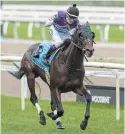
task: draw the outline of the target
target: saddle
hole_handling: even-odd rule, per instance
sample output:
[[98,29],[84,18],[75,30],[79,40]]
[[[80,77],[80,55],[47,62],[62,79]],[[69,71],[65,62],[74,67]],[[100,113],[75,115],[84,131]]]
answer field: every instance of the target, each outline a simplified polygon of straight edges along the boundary
[[[49,52],[48,54],[48,50],[49,51],[51,46],[51,42],[49,41],[43,41],[36,50],[38,54],[36,55],[34,55],[34,54],[30,56],[30,60],[35,64],[41,68],[47,71],[51,70],[50,69],[50,65],[55,56],[59,50],[58,48],[57,50],[52,52],[53,53]],[[47,58],[48,56],[48,60]]]

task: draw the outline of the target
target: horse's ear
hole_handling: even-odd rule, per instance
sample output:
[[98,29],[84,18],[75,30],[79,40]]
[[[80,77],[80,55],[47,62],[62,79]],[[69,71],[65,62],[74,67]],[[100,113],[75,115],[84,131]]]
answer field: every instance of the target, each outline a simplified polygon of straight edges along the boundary
[[90,26],[89,22],[87,20],[86,25]]
[[95,33],[93,31],[92,33],[92,37],[94,40],[95,36]]

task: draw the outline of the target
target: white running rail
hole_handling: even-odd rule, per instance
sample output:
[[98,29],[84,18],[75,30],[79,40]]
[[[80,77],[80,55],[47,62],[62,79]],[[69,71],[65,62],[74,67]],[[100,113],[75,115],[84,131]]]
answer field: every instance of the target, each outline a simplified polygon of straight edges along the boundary
[[[116,80],[116,119],[119,120],[120,118],[120,86],[119,82],[120,84],[120,79],[125,79],[124,73],[119,74],[119,69],[123,71],[125,69],[125,65],[123,64],[108,63],[92,62],[86,62],[83,64],[87,67],[103,68],[114,69],[116,69],[112,72],[114,73],[109,73],[109,72],[107,73],[103,71],[103,74],[102,72],[92,71],[92,72],[90,71],[86,72],[86,76],[90,76],[105,77],[114,77]],[[25,98],[27,95],[27,85],[26,78],[24,75],[21,81],[21,107],[23,111],[25,108]],[[22,58],[21,56],[0,56],[0,60],[6,62],[18,62],[16,61],[20,62]],[[12,70],[12,68],[8,69],[2,68],[2,65],[0,69],[0,70],[4,70],[2,71],[8,70]]]
[[[14,23],[14,37],[17,38],[18,38],[18,27],[20,26],[20,22],[27,22],[28,24],[28,36],[29,38],[32,37],[33,27],[34,25],[38,27],[40,27],[41,24],[44,25],[45,21],[49,19],[52,15],[56,14],[58,10],[66,10],[70,5],[65,6],[61,5],[57,6],[57,5],[20,5],[12,4],[8,5],[4,4],[2,10],[0,20],[1,20],[3,24],[3,30],[5,35],[7,32],[9,22]],[[124,11],[124,7],[109,7],[83,6],[78,6],[78,7],[80,11],[80,15],[79,19],[81,24],[83,24],[87,21],[89,21],[90,24],[96,25],[100,33],[100,38],[103,40],[108,41],[108,34],[110,27],[110,25],[118,25],[120,29],[124,30],[124,18],[125,20]],[[43,33],[42,34],[42,35],[46,35],[44,27],[40,30],[45,32]],[[105,25],[104,32],[101,26],[104,25]]]

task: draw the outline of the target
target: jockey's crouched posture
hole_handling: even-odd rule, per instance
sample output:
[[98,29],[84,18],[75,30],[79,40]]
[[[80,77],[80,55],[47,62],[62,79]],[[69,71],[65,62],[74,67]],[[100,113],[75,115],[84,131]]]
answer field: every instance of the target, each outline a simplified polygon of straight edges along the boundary
[[[46,27],[50,26],[50,33],[52,37],[52,44],[49,51],[48,52],[47,56],[46,57],[46,62],[52,52],[57,48],[63,43],[65,39],[71,39],[71,36],[74,32],[77,27],[78,27],[79,23],[78,17],[79,15],[79,10],[76,6],[76,4],[73,4],[73,6],[68,8],[67,11],[58,11],[58,13],[50,18],[46,23],[45,25]],[[39,51],[40,45],[39,47],[36,51],[34,55],[34,57],[39,57]]]

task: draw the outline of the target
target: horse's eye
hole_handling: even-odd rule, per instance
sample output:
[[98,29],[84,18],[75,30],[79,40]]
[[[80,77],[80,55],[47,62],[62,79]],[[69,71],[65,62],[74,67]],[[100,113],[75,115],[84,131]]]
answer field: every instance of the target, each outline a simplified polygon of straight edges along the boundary
[[83,38],[85,36],[81,33],[80,37]]
[[81,36],[82,37],[84,37],[82,33]]

